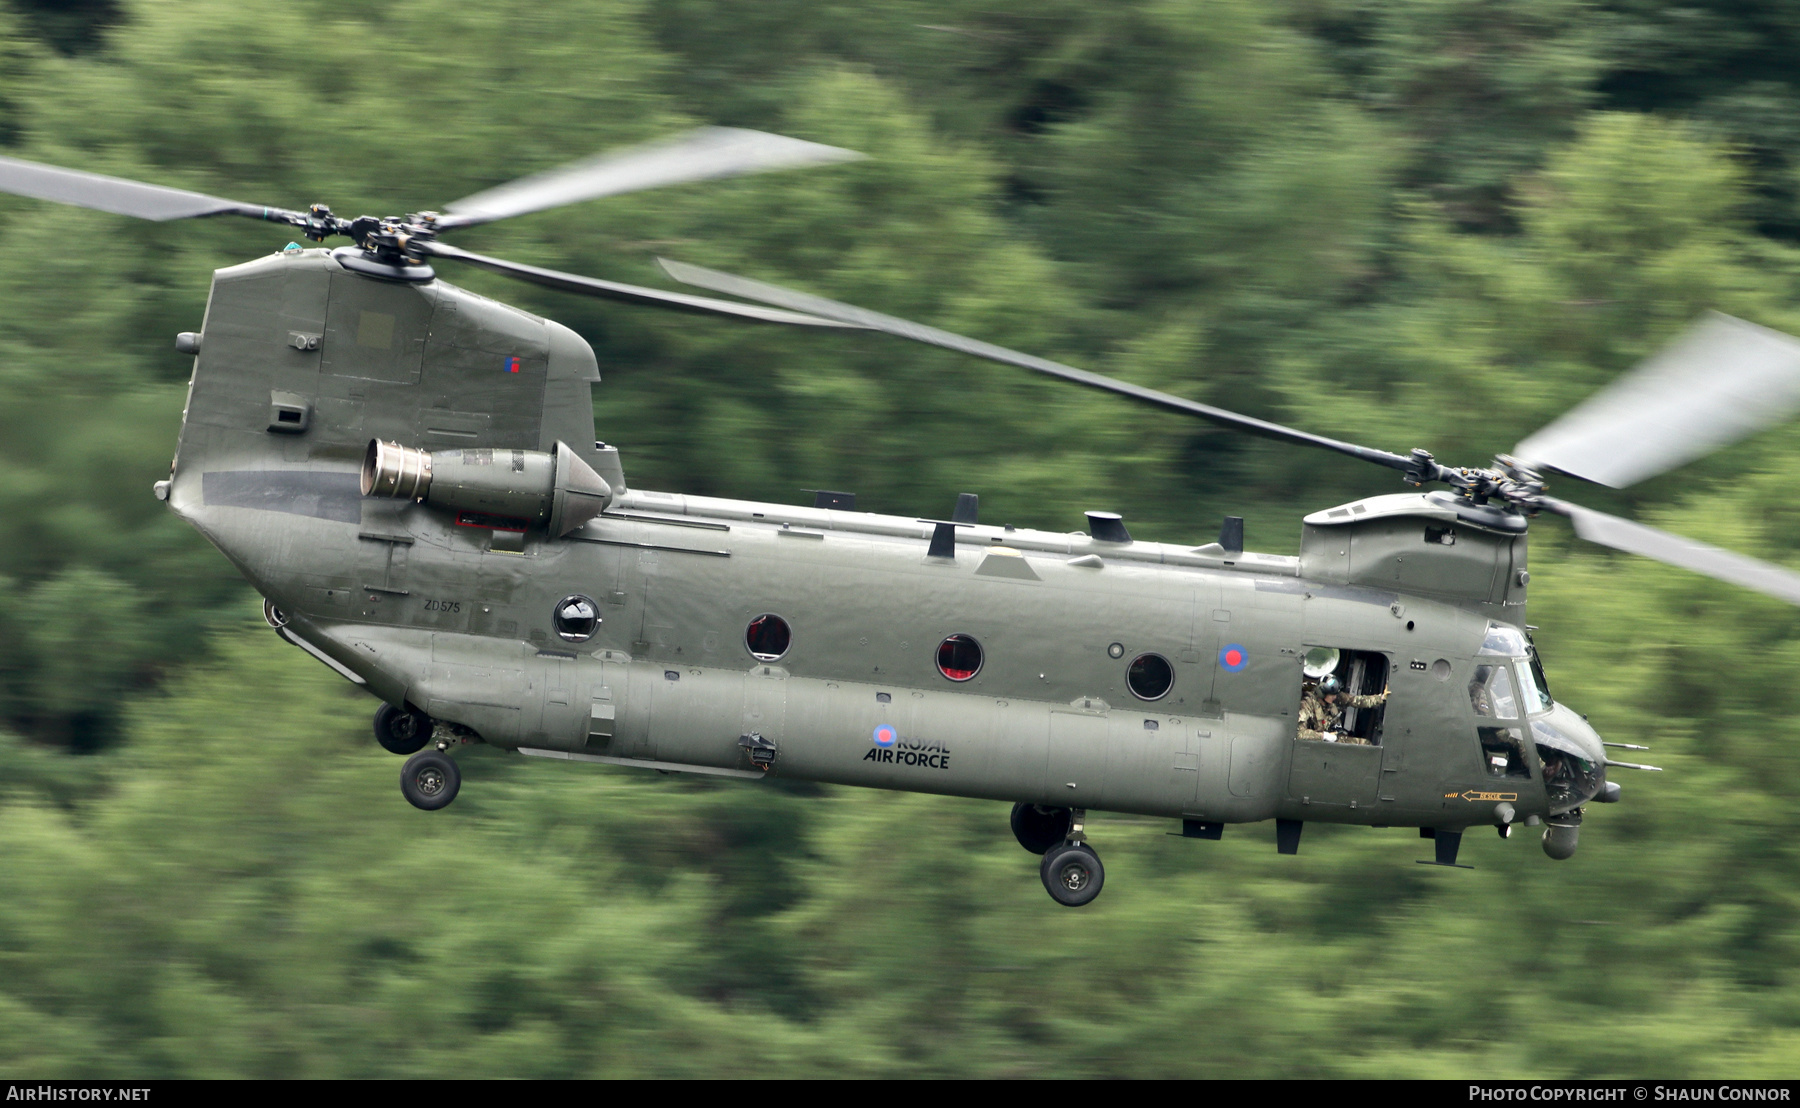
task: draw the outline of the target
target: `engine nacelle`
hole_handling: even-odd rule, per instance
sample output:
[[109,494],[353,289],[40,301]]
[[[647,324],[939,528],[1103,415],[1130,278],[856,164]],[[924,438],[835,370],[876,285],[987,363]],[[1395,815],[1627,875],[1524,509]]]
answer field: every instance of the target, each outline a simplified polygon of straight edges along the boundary
[[553,453],[501,448],[428,451],[371,439],[360,474],[362,495],[375,498],[410,499],[435,507],[520,520],[546,528],[553,537],[565,536],[601,514],[613,496],[609,484],[561,440]]

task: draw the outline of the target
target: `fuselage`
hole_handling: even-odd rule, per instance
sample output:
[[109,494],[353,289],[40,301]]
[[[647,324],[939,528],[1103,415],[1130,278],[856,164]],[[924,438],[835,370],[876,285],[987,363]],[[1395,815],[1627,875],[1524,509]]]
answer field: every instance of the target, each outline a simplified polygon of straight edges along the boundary
[[[1597,737],[1569,710],[1519,695],[1503,715],[1473,690],[1501,666],[1521,692],[1531,681],[1524,656],[1522,538],[1496,575],[1492,602],[1456,603],[1409,590],[1404,552],[1391,586],[1352,574],[1312,577],[1305,559],[974,524],[958,525],[954,557],[931,556],[932,520],[634,490],[579,416],[549,414],[558,390],[596,379],[590,350],[565,329],[442,284],[413,289],[337,272],[314,252],[220,271],[168,497],[286,616],[288,634],[390,704],[409,705],[492,745],[550,756],[752,777],[780,777],[1218,822],[1282,819],[1456,828],[1494,820],[1500,804],[1516,819],[1554,812],[1537,734],[1546,727],[1602,763]],[[615,484],[609,509],[567,536],[497,528],[422,504],[360,497],[356,460],[371,434],[438,449],[483,441],[540,450],[565,437]],[[1297,738],[1306,658],[1316,648],[1336,649],[1392,691],[1361,742]],[[518,384],[546,414],[506,443],[506,388]],[[589,598],[601,620],[573,637],[554,618],[568,597]],[[940,647],[954,635],[976,646],[975,665],[940,666]],[[788,632],[778,652],[749,630],[774,616]],[[1450,526],[1423,519],[1420,558]],[[331,348],[390,343],[333,365]],[[279,403],[302,411],[300,434],[279,425]],[[479,404],[457,396],[458,383],[479,371]],[[416,350],[394,344],[414,312]],[[374,357],[384,351],[412,361],[398,372]]]

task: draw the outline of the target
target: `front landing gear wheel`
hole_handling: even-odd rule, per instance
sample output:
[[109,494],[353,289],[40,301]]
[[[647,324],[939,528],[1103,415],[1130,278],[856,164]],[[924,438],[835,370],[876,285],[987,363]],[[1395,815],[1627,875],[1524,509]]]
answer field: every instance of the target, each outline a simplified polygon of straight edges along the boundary
[[1104,869],[1096,853],[1085,844],[1055,846],[1047,852],[1041,865],[1041,876],[1046,889],[1054,900],[1063,906],[1076,907],[1088,904],[1100,894],[1104,881]]
[[455,761],[446,754],[434,750],[418,754],[408,760],[403,767],[401,775],[401,788],[406,800],[421,810],[432,811],[445,807],[455,799],[460,786],[460,771]]
[[1071,827],[1071,811],[1066,808],[1047,807],[1024,803],[1013,805],[1010,820],[1011,828],[1019,844],[1028,851],[1041,856],[1054,847],[1066,841]]
[[433,727],[431,718],[425,712],[404,710],[385,703],[375,713],[373,725],[375,736],[382,747],[391,753],[403,756],[414,754],[425,747],[432,737]]

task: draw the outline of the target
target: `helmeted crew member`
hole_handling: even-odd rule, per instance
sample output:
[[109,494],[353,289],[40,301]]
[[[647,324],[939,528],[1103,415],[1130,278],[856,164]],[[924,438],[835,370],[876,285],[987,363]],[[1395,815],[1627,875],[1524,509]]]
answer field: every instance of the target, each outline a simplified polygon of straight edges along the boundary
[[1386,686],[1380,694],[1349,696],[1335,676],[1327,675],[1318,681],[1307,685],[1300,706],[1297,735],[1301,739],[1331,741],[1362,745],[1371,745],[1367,739],[1341,734],[1336,730],[1346,707],[1371,708],[1384,704],[1391,692]]

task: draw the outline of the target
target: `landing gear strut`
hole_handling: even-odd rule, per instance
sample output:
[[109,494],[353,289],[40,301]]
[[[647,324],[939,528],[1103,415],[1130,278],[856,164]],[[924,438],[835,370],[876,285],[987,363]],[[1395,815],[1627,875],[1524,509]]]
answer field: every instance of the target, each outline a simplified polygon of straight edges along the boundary
[[416,754],[429,743],[433,733],[433,720],[425,713],[417,710],[409,711],[383,703],[374,714],[373,729],[379,744],[390,753],[403,756]]
[[460,786],[460,771],[455,761],[444,751],[431,750],[414,755],[404,764],[401,775],[401,789],[406,799],[417,808],[428,811],[434,811],[445,807],[455,799]]
[[1067,907],[1078,907],[1088,904],[1100,894],[1104,881],[1104,869],[1096,852],[1085,842],[1084,831],[1085,812],[1079,809],[1061,810],[1068,820],[1065,836],[1061,842],[1046,849],[1040,868],[1040,876],[1047,891],[1056,902]]

